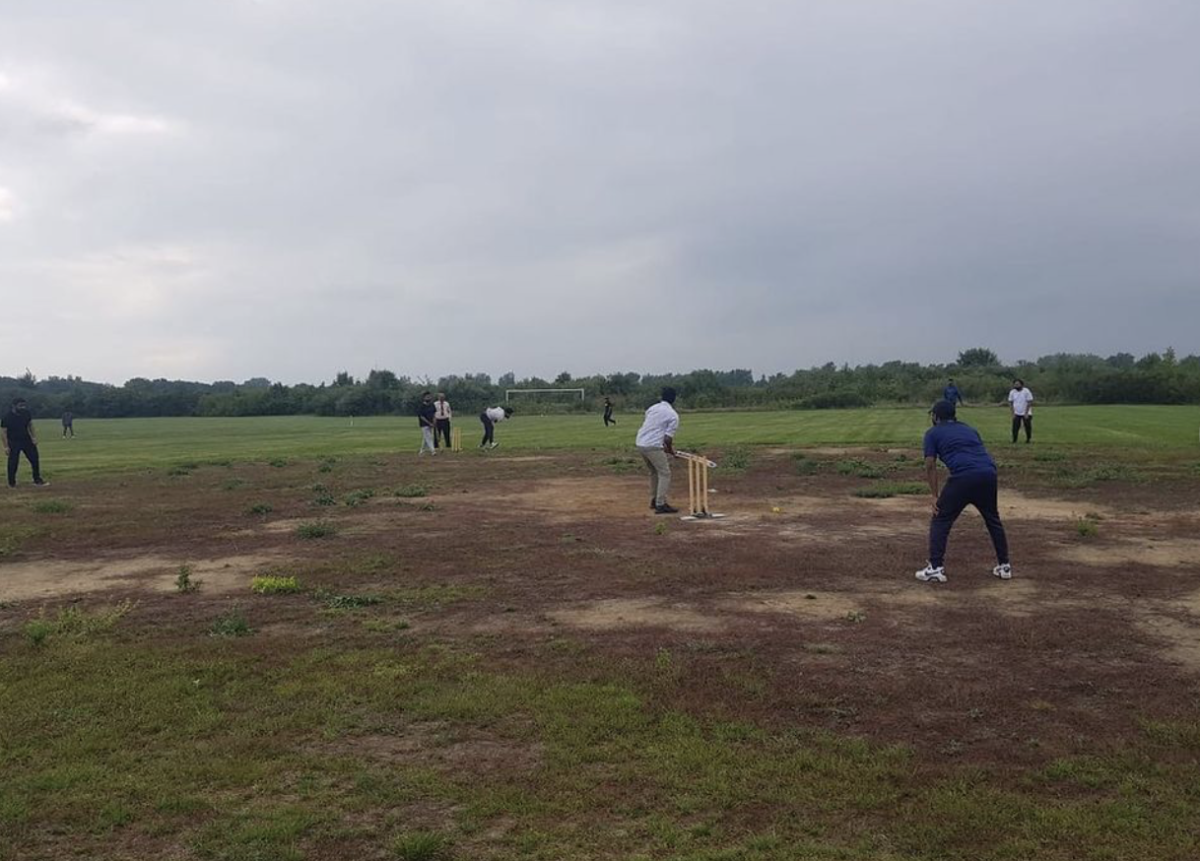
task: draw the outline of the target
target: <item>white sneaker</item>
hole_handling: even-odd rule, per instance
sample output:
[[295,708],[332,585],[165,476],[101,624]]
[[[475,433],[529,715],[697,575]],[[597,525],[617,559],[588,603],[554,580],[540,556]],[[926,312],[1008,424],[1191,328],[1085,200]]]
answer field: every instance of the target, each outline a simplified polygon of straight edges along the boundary
[[494,442],[490,444],[490,449],[495,449],[500,444],[496,442]]
[[1004,580],[1012,579],[1012,571],[1010,563],[1003,563],[994,567],[992,573],[997,577]]
[[932,582],[945,583],[947,580],[944,567],[935,567],[928,563],[925,568],[917,572],[915,576],[918,581],[925,582]]

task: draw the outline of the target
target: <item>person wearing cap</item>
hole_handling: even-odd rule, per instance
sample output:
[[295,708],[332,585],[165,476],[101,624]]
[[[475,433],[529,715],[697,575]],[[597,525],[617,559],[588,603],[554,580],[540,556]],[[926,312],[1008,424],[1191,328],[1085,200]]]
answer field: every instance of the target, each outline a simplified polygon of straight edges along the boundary
[[675,455],[673,440],[679,426],[679,417],[673,406],[677,396],[676,390],[670,386],[662,389],[660,401],[646,411],[644,421],[637,435],[635,444],[650,473],[652,498],[651,507],[657,514],[670,514],[679,511],[668,503],[671,475],[670,459]]
[[[944,560],[949,534],[957,518],[969,504],[979,511],[989,532],[998,561],[992,572],[996,577],[1006,580],[1012,577],[1006,534],[998,512],[998,476],[996,464],[987,451],[978,432],[973,427],[957,421],[955,404],[945,400],[935,403],[931,411],[932,426],[924,436],[925,473],[933,498],[933,512],[929,534],[929,557],[926,567],[916,573],[916,579],[923,582],[946,582]],[[940,491],[937,464],[939,458],[951,474]]]
[[40,487],[49,484],[41,477],[39,456],[36,437],[31,414],[24,398],[19,397],[13,400],[10,411],[0,419],[0,442],[7,457],[7,483],[10,488],[16,487],[16,477],[21,454],[24,453],[32,468],[33,484]]

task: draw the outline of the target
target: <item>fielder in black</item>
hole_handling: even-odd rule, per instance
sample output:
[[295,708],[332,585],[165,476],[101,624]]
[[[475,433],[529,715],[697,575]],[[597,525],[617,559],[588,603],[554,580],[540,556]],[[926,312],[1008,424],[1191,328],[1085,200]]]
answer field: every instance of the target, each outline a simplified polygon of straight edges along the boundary
[[605,397],[604,402],[604,411],[603,418],[605,426],[614,425],[617,423],[613,415],[614,407],[609,397]]
[[[968,505],[974,506],[981,514],[991,537],[997,559],[993,572],[996,577],[1006,580],[1012,577],[1006,534],[998,513],[998,479],[996,466],[975,429],[957,421],[955,405],[947,401],[938,401],[931,410],[933,427],[925,433],[924,448],[926,477],[934,498],[929,537],[929,558],[926,567],[916,573],[916,579],[925,582],[946,582],[944,560],[949,534],[957,518]],[[950,476],[939,493],[936,461],[940,458],[950,472]]]
[[49,484],[42,479],[35,431],[32,422],[32,417],[24,398],[16,398],[12,403],[11,410],[0,419],[0,436],[7,459],[7,479],[9,488],[16,487],[16,477],[21,454],[24,453],[32,468],[33,482],[37,486],[45,486]]

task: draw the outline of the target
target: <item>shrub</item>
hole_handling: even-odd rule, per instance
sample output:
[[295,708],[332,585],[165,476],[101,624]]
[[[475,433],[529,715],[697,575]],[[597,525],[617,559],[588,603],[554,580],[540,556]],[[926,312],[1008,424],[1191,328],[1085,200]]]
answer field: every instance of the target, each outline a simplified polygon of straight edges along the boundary
[[816,410],[867,407],[871,405],[870,400],[857,392],[841,390],[819,393],[802,399],[798,404],[799,408]]
[[1075,526],[1076,531],[1079,536],[1083,538],[1088,538],[1095,537],[1098,533],[1098,526],[1095,521],[1087,517],[1077,519]]
[[288,466],[288,460],[285,458],[275,458],[268,462],[271,467],[278,468],[282,468]]
[[397,497],[412,498],[424,497],[428,495],[428,489],[426,486],[413,484],[402,487],[395,490],[393,495]]
[[184,564],[179,567],[176,582],[177,591],[181,593],[190,593],[198,590],[201,585],[201,581],[192,579],[192,568],[188,565]]
[[880,467],[860,459],[838,461],[836,468],[837,472],[842,475],[851,475],[864,478],[881,478],[886,472]]
[[273,506],[268,503],[258,503],[248,508],[248,514],[253,515],[265,516],[273,511]]
[[332,595],[327,598],[325,602],[328,608],[337,610],[354,609],[376,605],[383,601],[380,597],[372,595]]

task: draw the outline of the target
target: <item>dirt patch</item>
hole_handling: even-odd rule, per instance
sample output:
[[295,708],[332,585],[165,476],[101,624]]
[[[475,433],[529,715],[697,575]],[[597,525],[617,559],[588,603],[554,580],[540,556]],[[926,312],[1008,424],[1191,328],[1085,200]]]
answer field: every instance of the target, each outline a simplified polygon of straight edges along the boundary
[[1155,540],[1128,540],[1100,545],[1077,544],[1061,548],[1056,554],[1060,559],[1080,564],[1107,568],[1134,564],[1181,569],[1179,573],[1193,573],[1200,569],[1200,540],[1184,538]]
[[98,560],[40,560],[0,565],[0,599],[14,601],[56,598],[60,596],[122,588],[141,588],[155,592],[170,592],[176,589],[175,583],[181,565],[186,564],[191,568],[192,579],[202,581],[204,590],[212,592],[224,592],[248,588],[250,577],[264,567],[280,563],[280,557],[268,554],[253,554],[202,560],[183,560],[154,555]]
[[1200,671],[1200,624],[1196,620],[1186,621],[1176,617],[1158,614],[1140,613],[1134,619],[1139,630],[1164,642],[1162,652],[1166,658],[1183,666],[1190,671]]
[[832,621],[846,618],[852,614],[862,612],[864,604],[860,597],[837,593],[791,590],[782,592],[738,594],[721,603],[723,607],[734,611],[760,613],[777,613],[817,621]]
[[1115,513],[1109,507],[1093,502],[1078,502],[1059,499],[1028,496],[1016,491],[1005,489],[1002,484],[999,496],[999,505],[1002,518],[1008,520],[1073,521],[1092,513],[1106,518],[1113,517]]
[[601,631],[642,627],[653,627],[692,632],[717,632],[725,630],[726,622],[721,617],[704,613],[690,605],[656,597],[640,598],[619,598],[602,600],[552,611],[546,615],[560,623],[584,629]]
[[391,765],[426,765],[452,772],[465,771],[473,773],[526,773],[534,771],[542,764],[544,754],[543,745],[535,742],[525,743],[478,734],[465,738],[447,738],[449,728],[444,723],[411,724],[395,734],[377,734],[347,737],[335,745],[337,752]]

